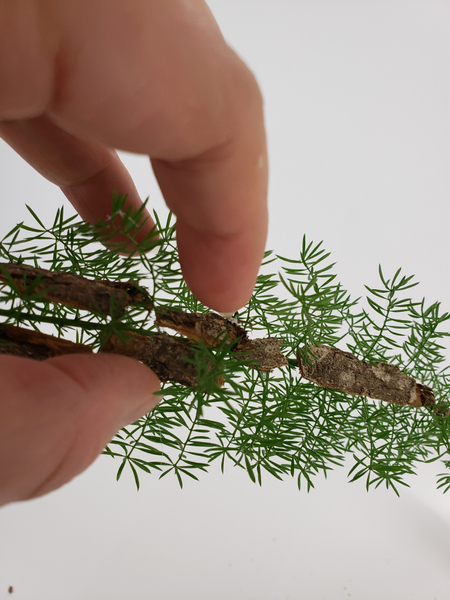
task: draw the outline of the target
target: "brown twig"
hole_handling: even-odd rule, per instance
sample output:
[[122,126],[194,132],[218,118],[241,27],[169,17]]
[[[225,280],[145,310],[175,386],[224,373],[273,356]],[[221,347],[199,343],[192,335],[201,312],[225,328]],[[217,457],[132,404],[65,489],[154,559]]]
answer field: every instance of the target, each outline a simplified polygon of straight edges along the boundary
[[48,270],[27,265],[11,263],[0,263],[0,280],[9,284],[11,279],[19,292],[24,293],[27,287],[33,284],[37,279],[37,283],[33,288],[33,293],[44,293],[42,299],[76,308],[109,315],[113,306],[115,316],[121,316],[127,306],[139,304],[145,302],[152,308],[150,297],[134,283],[119,281],[115,282],[104,280],[92,280],[75,274]]
[[[195,387],[198,383],[195,365],[184,360],[184,358],[193,359],[194,355],[193,345],[190,341],[164,334],[157,334],[146,336],[126,332],[121,339],[115,334],[111,335],[103,347],[101,352],[130,356],[149,366],[158,376],[160,380],[164,382],[168,381],[177,382],[189,387]],[[0,354],[12,355],[39,360],[43,360],[64,354],[87,353],[93,353],[92,347],[84,344],[77,343],[33,330],[6,324],[0,324]],[[224,380],[219,377],[217,381],[217,385],[222,385]]]
[[[102,352],[125,355],[135,358],[150,367],[157,375],[162,382],[172,381],[190,387],[195,387],[198,383],[198,377],[196,365],[187,361],[195,359],[194,349],[191,341],[164,334],[153,334],[149,336],[145,336],[132,333],[128,333],[121,339],[115,334],[111,335],[106,343],[102,348]],[[223,379],[218,377],[216,382],[219,386],[223,385]]]
[[[124,331],[121,336],[111,335],[103,346],[101,352],[122,354],[133,357],[148,365],[162,381],[174,381],[193,388],[198,384],[196,366],[191,362],[195,355],[193,342],[202,342],[208,346],[216,346],[223,341],[234,343],[232,351],[236,358],[265,371],[285,366],[289,363],[280,350],[281,341],[275,338],[251,339],[241,326],[214,313],[188,313],[168,307],[155,308],[157,326],[171,329],[187,337],[185,339],[162,333],[146,336]],[[297,354],[300,373],[306,379],[322,387],[336,389],[351,395],[365,396],[396,404],[417,407],[436,407],[435,395],[431,389],[402,373],[398,367],[385,363],[366,363],[348,352],[323,345],[310,347],[305,355],[305,349]],[[96,281],[69,273],[56,272],[20,264],[4,263],[0,265],[0,281],[14,284],[21,293],[38,278],[38,282],[32,292],[44,292],[43,299],[109,315],[111,305],[122,314],[127,306],[146,303],[150,310],[153,306],[149,296],[143,289],[131,282]],[[71,342],[35,331],[8,325],[0,325],[0,352],[43,360],[60,354],[93,352],[89,346]],[[442,411],[438,407],[435,412],[448,416],[450,410]],[[224,382],[219,376],[216,381],[220,385]]]
[[288,365],[287,360],[280,350],[281,340],[274,338],[250,339],[246,331],[237,324],[214,313],[190,313],[166,307],[155,307],[156,323],[159,327],[166,327],[176,331],[195,341],[201,341],[210,347],[217,346],[225,339],[230,343],[235,341],[233,352],[237,358],[256,364],[260,370],[265,371]]
[[[272,338],[261,340],[249,340],[245,330],[216,314],[185,313],[168,308],[159,308],[156,321],[159,326],[169,327],[191,339],[186,340],[163,333],[147,336],[126,332],[120,338],[113,333],[102,347],[102,352],[124,354],[135,358],[148,365],[162,381],[174,381],[193,388],[198,382],[195,365],[190,362],[194,357],[193,341],[202,341],[208,346],[217,345],[226,334],[228,342],[237,340],[234,351],[238,357],[256,363],[261,370],[266,370],[287,364],[286,359],[279,350],[280,342]],[[74,274],[52,271],[21,264],[3,263],[0,267],[0,281],[14,284],[20,293],[25,293],[27,286],[34,284],[33,293],[43,292],[42,299],[95,312],[109,314],[111,305],[115,306],[115,313],[122,314],[127,306],[146,302],[149,309],[153,306],[147,293],[131,282],[114,282],[88,279]],[[42,359],[65,353],[93,351],[88,347],[30,330],[7,325],[1,327],[0,336],[3,342],[0,352]],[[223,384],[223,378],[217,377],[218,386]]]
[[0,354],[6,354],[41,360],[64,354],[83,353],[92,353],[92,348],[86,345],[73,342],[37,331],[15,326],[8,324],[0,324]]
[[302,352],[297,352],[297,357],[301,375],[306,379],[322,387],[335,389],[351,395],[364,396],[400,405],[406,405],[416,407],[436,405],[433,391],[428,387],[419,383],[414,379],[402,373],[398,367],[394,365],[380,362],[370,363],[360,360],[352,354],[326,345],[320,346],[309,346],[306,361]]

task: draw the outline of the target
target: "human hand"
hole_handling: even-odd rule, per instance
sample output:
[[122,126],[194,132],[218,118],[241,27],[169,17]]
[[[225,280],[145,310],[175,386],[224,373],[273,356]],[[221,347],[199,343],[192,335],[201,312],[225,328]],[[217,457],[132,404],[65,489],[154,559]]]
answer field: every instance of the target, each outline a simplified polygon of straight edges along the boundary
[[[111,147],[148,155],[166,202],[177,218],[177,241],[185,281],[199,300],[217,311],[234,312],[249,300],[264,250],[267,227],[267,159],[261,95],[252,74],[226,43],[204,0],[129,0],[125,3],[110,3],[103,0],[33,0],[0,4],[0,135],[31,165],[60,188],[85,220],[92,221],[108,216],[113,190],[128,194],[128,203],[136,209],[141,203],[130,176]],[[152,409],[156,403],[157,377],[146,367],[127,357],[71,355],[38,362],[5,355],[0,359],[0,504],[41,495],[66,483],[89,465],[119,428]],[[152,227],[150,219],[143,235]]]

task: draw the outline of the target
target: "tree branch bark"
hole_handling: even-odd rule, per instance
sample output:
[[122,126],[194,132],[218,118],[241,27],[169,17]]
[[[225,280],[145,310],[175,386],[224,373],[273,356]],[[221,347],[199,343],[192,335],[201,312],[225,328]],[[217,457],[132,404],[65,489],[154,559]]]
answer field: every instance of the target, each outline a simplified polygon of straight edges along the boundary
[[304,378],[322,387],[335,389],[351,395],[364,396],[400,405],[406,405],[416,407],[435,405],[435,399],[432,389],[417,382],[413,378],[402,373],[397,366],[383,362],[371,363],[360,360],[352,354],[326,345],[316,346],[310,345],[308,349],[307,360],[304,359],[301,352],[297,352],[300,372]]
[[23,264],[7,263],[0,263],[0,280],[8,284],[12,283],[20,294],[26,293],[27,287],[31,286],[33,294],[42,293],[42,299],[76,308],[109,315],[112,307],[115,316],[121,316],[127,306],[134,305],[147,302],[150,310],[153,306],[150,297],[134,283],[122,281],[94,280],[70,273],[56,271],[52,271]]
[[[136,358],[151,368],[163,382],[172,381],[194,388],[198,382],[196,367],[191,361],[194,357],[194,342],[201,342],[212,348],[225,340],[229,343],[234,342],[233,353],[237,359],[246,361],[249,366],[265,371],[285,366],[289,363],[280,350],[281,340],[274,338],[250,339],[245,329],[215,313],[188,313],[168,307],[155,307],[156,326],[176,331],[187,339],[160,333],[147,336],[125,331],[119,336],[112,333],[102,347],[101,352],[122,354]],[[351,395],[365,396],[387,402],[415,407],[432,407],[436,405],[433,390],[401,372],[397,366],[379,362],[374,364],[359,360],[353,354],[321,344],[296,353],[301,377],[322,387],[338,390]],[[69,273],[56,272],[12,263],[0,263],[0,281],[15,286],[21,294],[31,285],[33,292],[44,292],[42,299],[108,315],[112,306],[122,314],[127,306],[146,303],[149,310],[154,308],[149,295],[133,282],[96,281]],[[93,352],[89,346],[74,343],[63,339],[7,324],[0,324],[0,352],[42,360],[61,354]],[[437,409],[438,413],[447,416],[450,412]],[[217,377],[218,386],[223,384],[222,377]]]

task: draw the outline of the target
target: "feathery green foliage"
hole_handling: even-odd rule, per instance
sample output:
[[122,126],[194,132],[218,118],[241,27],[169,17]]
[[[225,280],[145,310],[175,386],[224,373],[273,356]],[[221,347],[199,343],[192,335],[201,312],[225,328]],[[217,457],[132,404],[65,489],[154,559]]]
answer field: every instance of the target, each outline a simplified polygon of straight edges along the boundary
[[[441,311],[440,305],[414,301],[408,294],[415,282],[398,271],[388,279],[380,268],[377,286],[367,288],[367,301],[353,300],[338,282],[321,243],[315,245],[304,238],[297,259],[287,259],[267,251],[252,299],[237,317],[255,337],[277,337],[283,340],[282,350],[288,359],[288,366],[267,372],[247,367],[232,356],[232,346],[225,341],[215,349],[199,344],[194,357],[200,371],[199,386],[193,390],[171,382],[162,387],[163,399],[154,411],[117,434],[104,453],[119,460],[118,480],[125,468],[131,469],[138,487],[141,473],[175,474],[181,486],[186,475],[195,479],[216,460],[224,471],[228,464],[245,469],[251,480],[261,484],[264,471],[282,480],[286,474],[296,478],[299,487],[314,488],[314,477],[350,460],[349,481],[364,480],[367,488],[384,484],[396,492],[419,463],[441,459],[446,470],[439,477],[437,486],[445,492],[450,489],[450,420],[430,410],[389,404],[320,387],[301,378],[295,351],[310,344],[338,346],[364,360],[389,362],[433,389],[438,403],[449,403],[450,380],[443,343],[450,315]],[[92,227],[75,217],[65,218],[63,209],[58,210],[52,226],[47,227],[29,207],[34,225],[18,224],[1,240],[0,259],[101,279],[137,281],[149,291],[155,305],[175,306],[187,312],[208,311],[192,296],[181,275],[175,239],[175,225],[170,214],[165,224],[154,214],[159,240],[151,235],[137,245],[135,254],[126,253],[126,244],[110,243],[118,231],[115,224],[120,216],[128,242],[133,242],[142,224],[142,211],[124,210],[125,196],[114,197],[111,219]],[[100,349],[108,332],[134,331],[149,334],[159,331],[146,307],[129,307],[123,316],[106,316],[47,302],[31,285],[21,294],[12,283],[0,289],[0,314],[2,321],[47,331]],[[226,383],[221,388],[214,383],[219,371]],[[205,366],[210,360],[215,366],[212,373]]]

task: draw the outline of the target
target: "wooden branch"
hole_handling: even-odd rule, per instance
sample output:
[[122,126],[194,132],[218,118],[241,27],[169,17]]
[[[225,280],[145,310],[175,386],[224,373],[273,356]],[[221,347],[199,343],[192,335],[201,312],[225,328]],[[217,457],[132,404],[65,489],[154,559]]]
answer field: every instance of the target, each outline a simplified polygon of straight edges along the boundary
[[[20,293],[24,293],[27,287],[38,280],[33,289],[33,293],[43,292],[45,300],[108,315],[112,304],[116,308],[116,314],[121,315],[127,306],[147,302],[149,309],[153,308],[149,295],[142,289],[130,282],[114,282],[88,279],[74,274],[47,270],[22,264],[0,263],[0,280],[10,284],[10,277]],[[229,341],[237,340],[234,350],[238,358],[255,362],[262,371],[286,365],[287,361],[280,351],[280,341],[270,338],[262,340],[250,340],[244,329],[213,313],[204,314],[196,313],[191,314],[160,307],[156,321],[159,326],[169,327],[197,342],[202,341],[209,346],[217,345],[227,335]],[[192,342],[164,334],[144,336],[128,332],[120,338],[113,334],[102,348],[102,352],[117,353],[131,356],[150,366],[162,381],[174,381],[190,387],[197,385],[198,381],[195,365],[185,361],[184,356],[192,360],[194,356]],[[26,329],[6,325],[1,328],[0,338],[3,342],[0,352],[40,359],[48,358],[64,353],[93,351],[88,347]],[[219,377],[217,383],[222,386],[224,380]]]
[[[325,345],[320,346],[309,346],[309,353],[306,361],[299,351],[297,355],[301,376],[321,387],[338,390],[351,395],[364,396],[401,405],[434,408],[436,413],[445,417],[450,415],[450,409],[441,409],[437,407],[433,391],[428,387],[419,383],[411,377],[404,374],[394,365],[379,362],[374,364],[359,360],[353,354]],[[196,387],[198,383],[196,367],[192,362],[187,362],[185,358],[192,360],[195,355],[191,340],[175,337],[164,333],[145,336],[125,331],[123,336],[111,335],[101,351],[129,356],[141,361],[152,369],[163,382],[172,381],[190,387]],[[7,354],[42,360],[63,354],[82,353],[92,353],[92,347],[13,325],[0,324],[0,354]],[[270,353],[265,355],[272,345],[262,344],[261,361],[264,366],[271,362]],[[278,343],[274,346],[275,362],[276,366],[280,366],[278,357],[279,347]],[[268,340],[249,340],[253,343],[252,350],[255,356],[255,345]],[[219,377],[215,380],[219,386],[223,385],[223,379]]]
[[52,271],[23,264],[7,263],[0,263],[0,280],[8,284],[8,274],[20,293],[24,293],[29,285],[38,280],[37,284],[33,289],[33,293],[45,292],[43,299],[56,303],[63,304],[74,308],[83,309],[93,312],[100,312],[106,315],[110,314],[111,305],[113,306],[115,316],[121,316],[127,306],[148,302],[149,310],[153,307],[149,296],[135,284],[131,282],[99,280],[92,280],[75,274],[56,271]]
[[159,327],[166,327],[176,331],[195,341],[201,341],[210,347],[219,345],[226,337],[228,344],[236,340],[236,344],[233,348],[233,354],[239,359],[254,362],[260,370],[265,371],[288,365],[286,357],[281,353],[280,348],[282,341],[276,338],[250,339],[246,331],[237,324],[215,313],[188,313],[168,307],[155,307],[156,323]]
[[[110,336],[107,342],[102,348],[102,352],[125,355],[137,359],[151,368],[162,382],[170,381],[179,383],[188,387],[195,387],[198,383],[198,379],[196,365],[185,360],[185,358],[194,359],[194,350],[190,341],[165,334],[153,334],[149,337],[132,333],[127,333],[122,340],[115,334]],[[223,379],[219,376],[216,381],[219,386],[223,385]]]
[[[149,366],[163,382],[172,381],[194,388],[198,382],[196,367],[190,362],[195,356],[192,342],[201,342],[210,347],[219,345],[222,341],[235,342],[232,351],[234,356],[263,371],[285,366],[289,363],[280,350],[281,340],[274,338],[250,339],[244,328],[214,313],[188,313],[168,307],[155,308],[156,325],[174,330],[188,338],[184,339],[163,333],[145,336],[125,331],[121,336],[111,335],[100,351],[131,356]],[[309,347],[306,360],[304,350],[297,353],[300,372],[304,378],[322,387],[339,390],[351,395],[365,396],[400,405],[432,407],[436,405],[433,390],[402,373],[395,365],[383,363],[372,364],[360,360],[348,352],[322,345]],[[112,305],[121,315],[127,306],[147,303],[149,310],[153,307],[149,295],[132,282],[92,280],[69,273],[51,271],[22,264],[0,263],[0,281],[7,283],[11,280],[22,294],[30,284],[39,279],[32,292],[44,292],[43,299],[77,308],[109,314]],[[0,324],[0,352],[41,360],[62,354],[93,352],[90,347],[19,327]],[[437,408],[436,412],[447,416],[450,411]],[[218,386],[223,384],[222,378],[217,378]]]
[[189,313],[169,307],[160,306],[155,309],[156,325],[160,327],[166,327],[176,331],[195,341],[202,341],[209,347],[216,346],[227,337],[228,343],[238,339],[247,339],[247,332],[237,324],[228,320],[215,313]]
[[[151,336],[145,336],[127,332],[121,340],[115,334],[111,335],[101,351],[107,353],[120,354],[132,357],[149,366],[163,382],[172,381],[190,387],[195,387],[198,383],[196,368],[194,364],[185,361],[183,358],[194,359],[194,352],[191,341],[171,336],[167,334],[155,334]],[[0,354],[14,355],[37,360],[43,360],[65,354],[93,353],[92,348],[88,345],[77,343],[33,330],[6,324],[0,324]],[[218,376],[217,381],[218,386],[223,385],[223,379]]]
[[60,355],[78,353],[92,353],[92,347],[83,344],[76,343],[60,338],[33,330],[6,324],[0,324],[0,354],[6,354],[42,360]]
[[322,387],[338,390],[351,395],[364,396],[401,405],[406,405],[416,407],[436,405],[433,391],[428,387],[419,383],[411,377],[404,375],[396,365],[378,362],[373,364],[360,360],[352,354],[326,345],[308,347],[307,361],[303,357],[302,353],[298,351],[297,356],[301,375],[306,379]]

